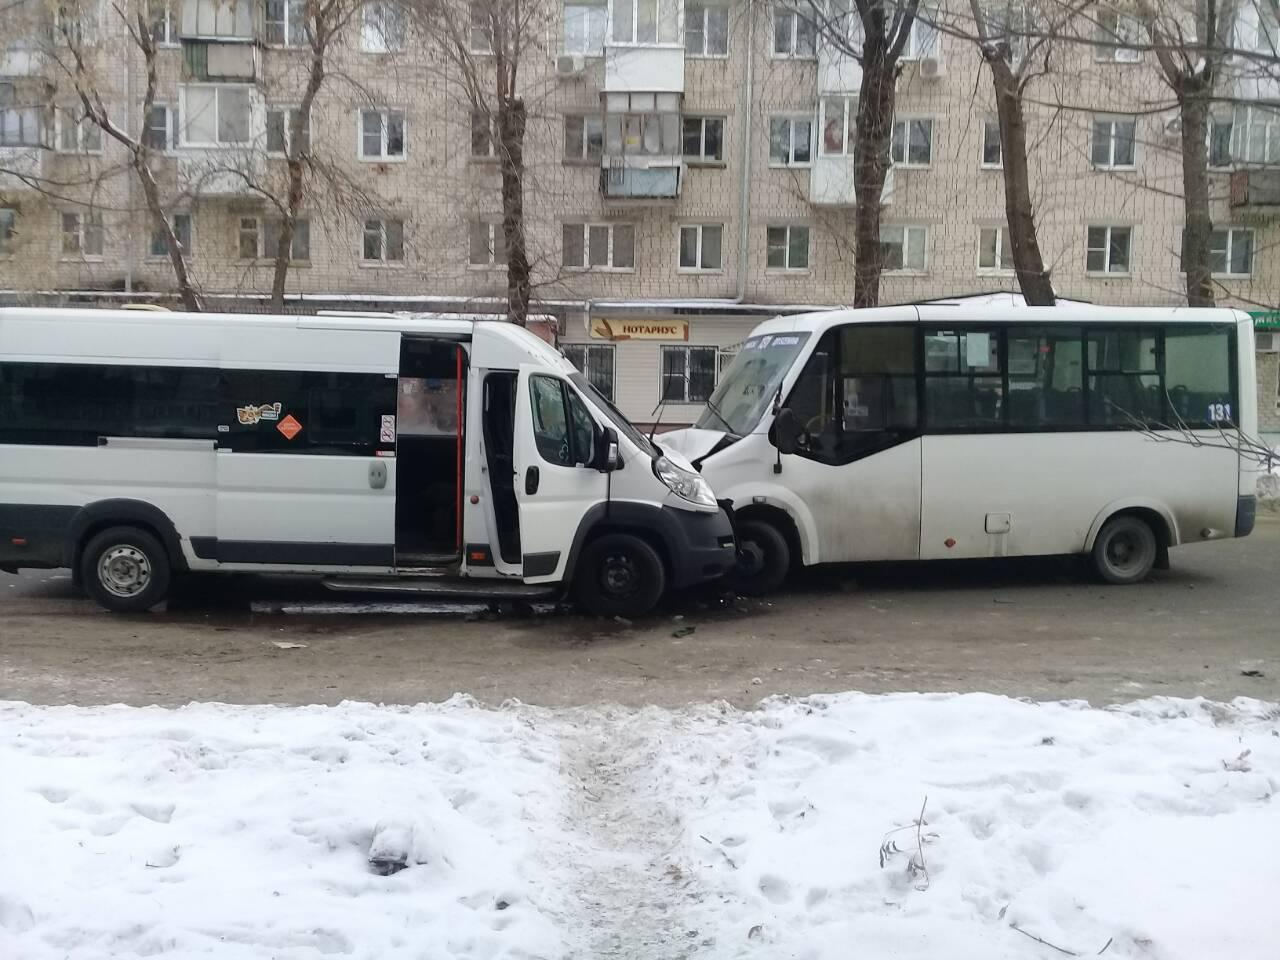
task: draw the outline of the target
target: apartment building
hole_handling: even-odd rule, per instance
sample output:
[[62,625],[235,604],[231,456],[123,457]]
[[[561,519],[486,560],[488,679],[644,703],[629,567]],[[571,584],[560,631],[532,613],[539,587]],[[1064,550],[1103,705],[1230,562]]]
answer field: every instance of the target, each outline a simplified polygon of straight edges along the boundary
[[[528,109],[526,207],[539,311],[557,316],[564,350],[637,421],[690,422],[740,340],[759,319],[784,309],[849,303],[853,287],[853,130],[861,70],[789,4],[706,0],[546,0],[549,6],[520,71]],[[500,310],[505,288],[499,181],[490,132],[474,122],[455,67],[421,39],[394,0],[368,0],[331,53],[327,80],[308,117],[293,123],[309,65],[299,0],[145,0],[157,49],[157,105],[139,117],[146,78],[142,57],[112,5],[87,2],[76,23],[113,119],[164,151],[157,170],[197,284],[213,304],[258,307],[268,290],[278,221],[271,200],[288,137],[297,129],[330,175],[308,192],[286,289],[312,306]],[[1042,248],[1061,296],[1102,303],[1175,304],[1184,300],[1179,250],[1183,219],[1178,128],[1151,54],[1113,44],[1062,43],[1050,75],[1030,86],[1031,176]],[[119,144],[80,118],[75,99],[34,35],[15,29],[0,57],[0,287],[10,299],[73,292],[85,298],[173,294],[173,275]],[[891,303],[1015,289],[1005,226],[1001,150],[987,75],[972,41],[918,22],[903,55],[881,237],[887,261],[881,300]],[[1211,132],[1215,277],[1221,302],[1260,312],[1262,346],[1279,348],[1280,256],[1276,248],[1280,161],[1280,86],[1255,77],[1234,81]],[[1280,432],[1280,353],[1259,354],[1260,414],[1264,430]],[[471,32],[477,55],[486,43],[482,30]]]

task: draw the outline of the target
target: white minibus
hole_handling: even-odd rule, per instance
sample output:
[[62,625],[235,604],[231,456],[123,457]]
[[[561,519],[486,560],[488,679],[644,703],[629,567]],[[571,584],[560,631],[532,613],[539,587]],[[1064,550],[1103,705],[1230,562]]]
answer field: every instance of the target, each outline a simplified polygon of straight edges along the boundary
[[1248,315],[1227,309],[1132,309],[1082,305],[1047,308],[922,305],[778,317],[759,325],[742,345],[694,427],[661,436],[664,446],[684,453],[735,511],[741,581],[748,590],[764,591],[778,586],[792,564],[1066,554],[1088,554],[1104,579],[1117,583],[1136,582],[1167,562],[1168,547],[1249,534],[1254,523],[1256,464],[1238,452],[1237,433],[1257,434],[1253,332]]
[[0,311],[0,569],[68,567],[90,595],[110,610],[144,610],[163,599],[174,574],[209,571],[320,573],[333,588],[416,592],[442,597],[543,598],[569,592],[596,615],[639,616],[667,592],[720,577],[732,568],[735,552],[730,521],[705,482],[679,454],[664,456],[551,346],[518,325],[453,316],[265,316],[6,308]]

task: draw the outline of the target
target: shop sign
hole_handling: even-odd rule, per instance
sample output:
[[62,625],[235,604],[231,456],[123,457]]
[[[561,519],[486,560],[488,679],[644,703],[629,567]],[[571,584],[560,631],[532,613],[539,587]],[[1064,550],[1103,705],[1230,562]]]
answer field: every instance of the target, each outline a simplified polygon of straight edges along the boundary
[[1264,311],[1250,311],[1249,314],[1254,320],[1256,329],[1267,330],[1280,330],[1280,310],[1268,310]]
[[688,340],[688,321],[673,319],[645,319],[601,318],[597,317],[592,319],[590,332],[592,338],[616,341],[627,340]]

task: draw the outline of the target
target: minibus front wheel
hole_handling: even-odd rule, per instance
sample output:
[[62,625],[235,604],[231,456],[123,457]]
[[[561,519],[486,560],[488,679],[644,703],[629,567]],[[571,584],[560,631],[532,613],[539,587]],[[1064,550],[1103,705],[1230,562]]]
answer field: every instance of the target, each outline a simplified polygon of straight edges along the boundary
[[576,600],[589,612],[597,616],[633,618],[647,614],[658,604],[666,590],[667,575],[663,560],[654,547],[642,538],[628,533],[604,533],[588,544],[579,563],[574,592]]
[[171,566],[166,550],[157,537],[139,527],[119,526],[104,530],[91,538],[81,554],[79,569],[82,585],[91,598],[107,609],[118,612],[143,612],[156,605],[167,595],[171,577]]
[[774,524],[765,520],[753,519],[738,522],[736,532],[740,547],[735,582],[738,591],[748,596],[758,596],[770,593],[780,587],[788,575],[791,563],[791,549],[786,537]]

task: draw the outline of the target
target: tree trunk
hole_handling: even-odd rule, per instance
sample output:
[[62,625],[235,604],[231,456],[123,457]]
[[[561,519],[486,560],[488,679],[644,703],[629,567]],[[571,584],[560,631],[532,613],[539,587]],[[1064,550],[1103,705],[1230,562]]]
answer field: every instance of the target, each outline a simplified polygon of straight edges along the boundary
[[503,216],[502,229],[507,260],[507,289],[509,320],[522,326],[526,324],[531,296],[531,274],[526,243],[523,180],[524,171],[523,146],[526,124],[526,107],[521,98],[510,96],[500,100],[498,106],[498,131],[500,142],[499,158],[500,162]]
[[1039,246],[1030,190],[1027,154],[1027,142],[1022,91],[1010,65],[1000,56],[993,56],[987,60],[992,76],[1001,140],[1007,228],[1020,290],[1027,304],[1034,306],[1054,306],[1056,298]]
[[145,200],[153,227],[164,232],[170,262],[173,270],[184,309],[189,312],[200,312],[202,307],[189,273],[186,260],[187,252],[181,249],[171,223],[160,201],[159,188],[149,164],[149,151],[143,148],[134,152],[133,164],[143,190]]
[[856,118],[855,169],[855,273],[854,306],[861,308],[878,306],[883,260],[880,232],[883,190],[890,165],[890,150],[895,100],[895,60],[889,57],[888,44],[882,34],[868,30],[863,48],[861,85]]
[[1182,246],[1182,265],[1186,280],[1187,301],[1189,306],[1215,306],[1210,258],[1210,243],[1212,228],[1209,206],[1209,186],[1207,144],[1210,87],[1194,78],[1185,78],[1178,93],[1181,126],[1183,185],[1186,223]]

